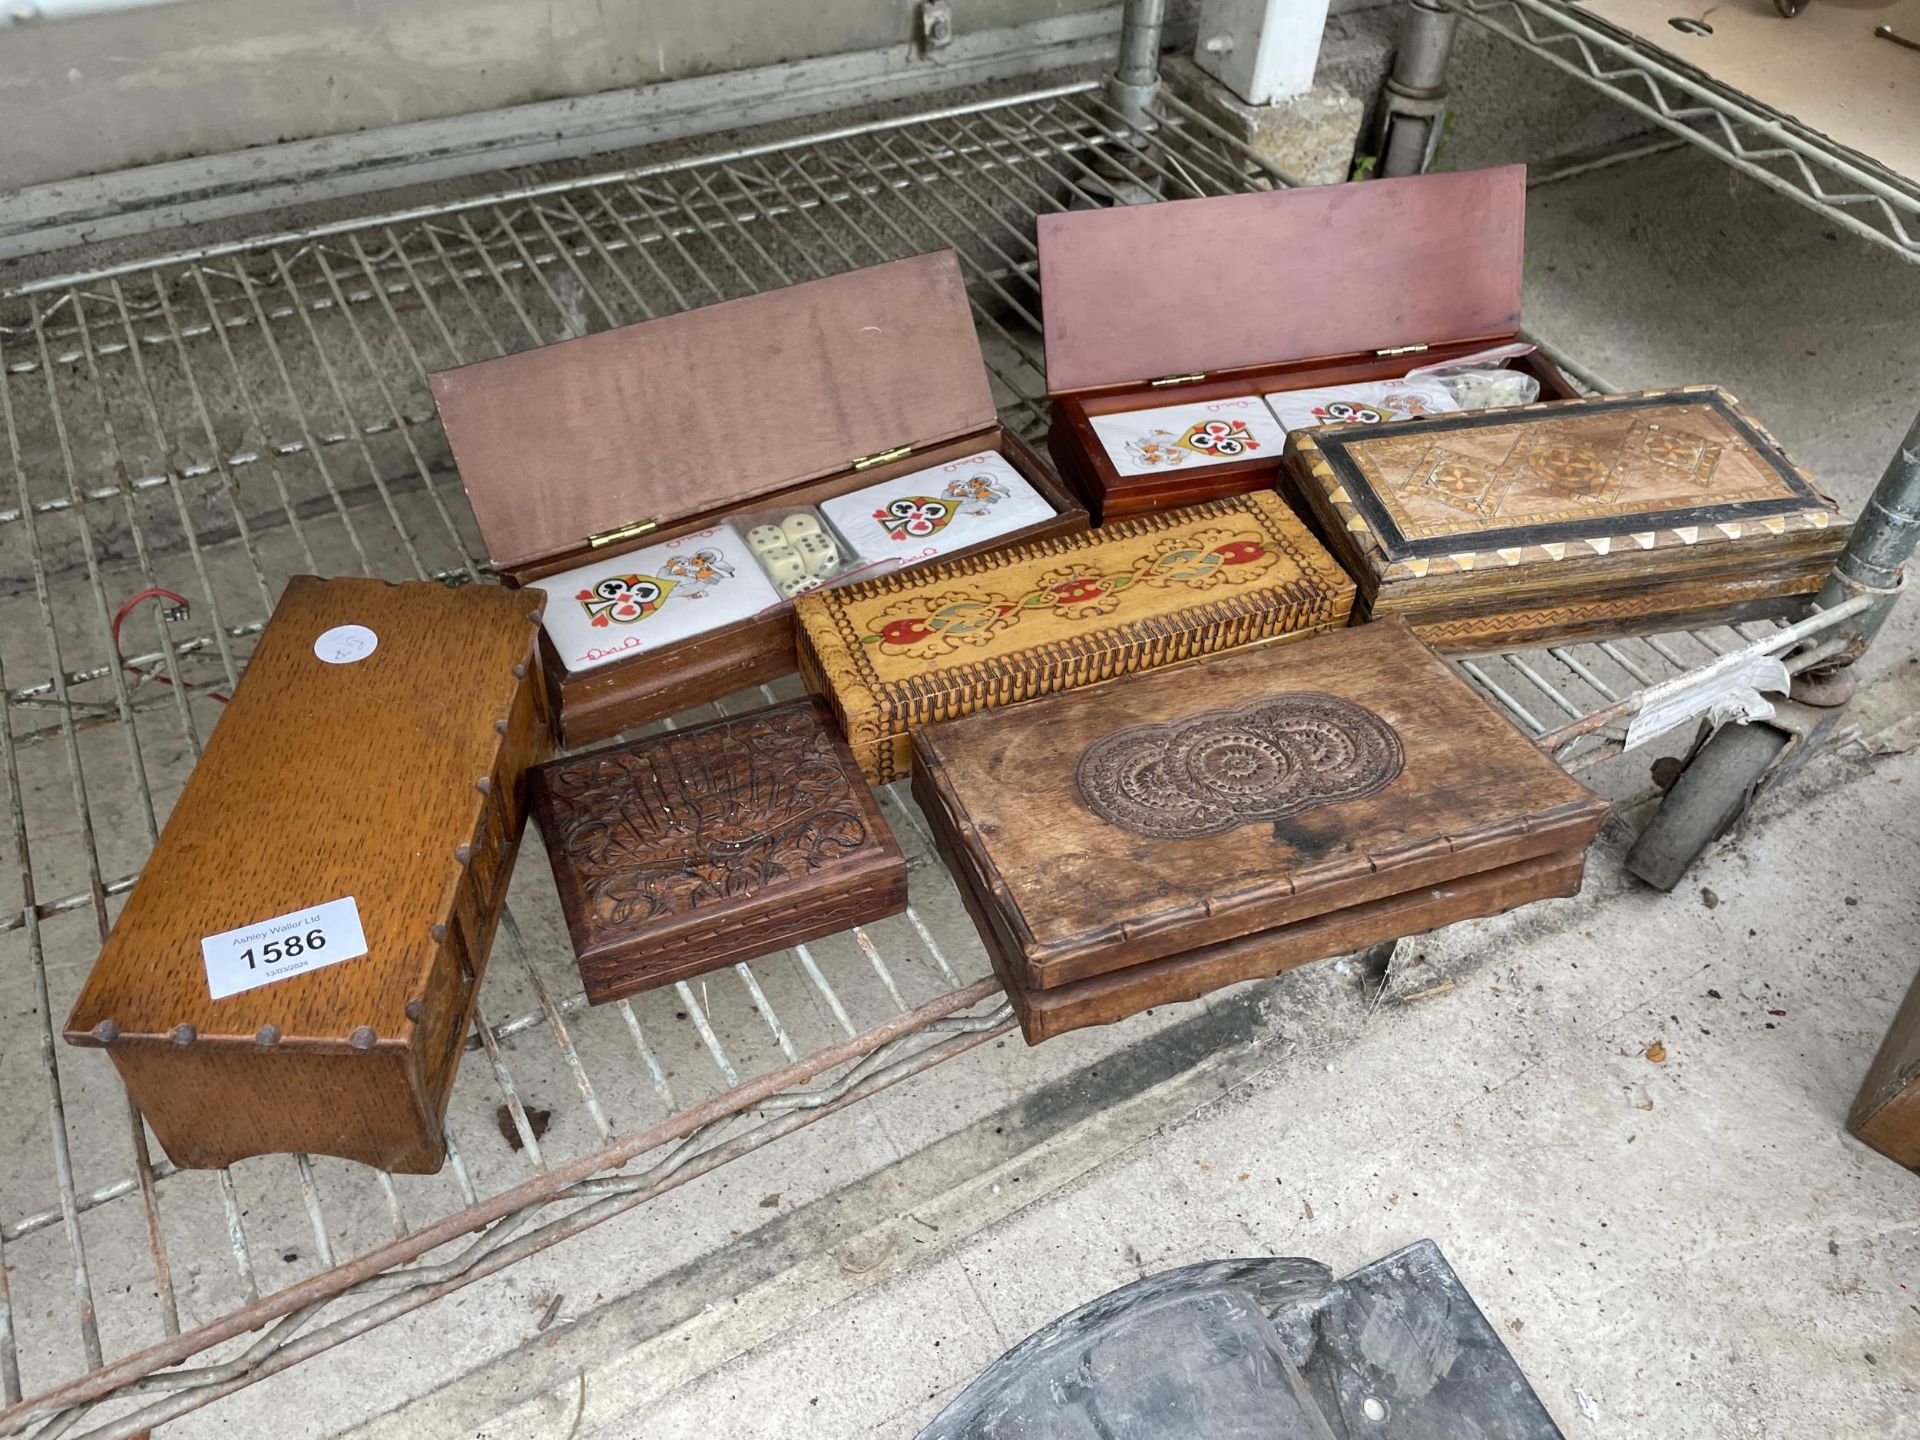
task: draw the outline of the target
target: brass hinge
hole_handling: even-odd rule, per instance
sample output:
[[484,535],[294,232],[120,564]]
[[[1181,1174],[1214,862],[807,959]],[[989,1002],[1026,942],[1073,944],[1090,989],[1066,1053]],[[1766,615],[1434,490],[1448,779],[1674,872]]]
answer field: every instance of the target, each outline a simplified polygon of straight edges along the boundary
[[911,453],[913,446],[903,445],[879,453],[857,458],[852,463],[852,467],[856,472],[905,457]]
[[656,529],[658,524],[657,520],[645,519],[589,535],[586,540],[590,547],[596,549],[625,540],[644,535]]
[[1374,352],[1377,357],[1387,357],[1423,353],[1429,349],[1428,344],[1415,344],[1404,346],[1378,349]]
[[1183,374],[1170,375],[1151,380],[1149,383],[1151,387],[1158,388],[1181,385],[1196,382],[1206,378],[1207,372],[1202,371]]

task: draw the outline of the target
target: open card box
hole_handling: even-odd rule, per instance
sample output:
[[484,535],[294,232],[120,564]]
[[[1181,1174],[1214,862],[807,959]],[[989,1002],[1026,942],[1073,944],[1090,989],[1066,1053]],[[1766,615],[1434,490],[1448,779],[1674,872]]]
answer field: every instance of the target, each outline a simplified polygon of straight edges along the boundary
[[[794,670],[793,612],[749,552],[746,536],[771,516],[928,471],[930,483],[957,462],[991,451],[986,468],[1031,490],[1048,514],[970,545],[955,522],[942,556],[1086,530],[1087,516],[1027,446],[1000,429],[955,253],[945,250],[721,303],[430,376],[434,397],[489,556],[509,585],[541,582],[551,597],[540,640],[553,713],[563,743],[575,747]],[[920,506],[900,556],[847,565],[845,579],[914,562],[936,548],[921,541],[932,506]],[[597,625],[608,641],[596,651],[578,650],[572,635]],[[626,554],[647,564],[607,564]]]
[[[1510,167],[1046,215],[1038,221],[1048,389],[1054,400],[1048,446],[1058,470],[1089,502],[1097,521],[1264,488],[1276,482],[1285,436],[1261,397],[1267,393],[1398,379],[1413,370],[1512,342],[1520,326],[1526,169]],[[1512,362],[1540,382],[1540,399],[1568,398],[1576,393],[1556,368],[1534,351]],[[1133,431],[1108,417],[1166,409]]]

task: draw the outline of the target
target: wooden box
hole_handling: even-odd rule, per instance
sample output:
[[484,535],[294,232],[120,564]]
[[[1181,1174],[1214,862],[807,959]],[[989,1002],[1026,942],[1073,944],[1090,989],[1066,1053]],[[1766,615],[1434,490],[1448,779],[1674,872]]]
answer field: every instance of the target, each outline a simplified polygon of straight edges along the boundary
[[553,762],[531,772],[529,802],[548,849],[588,1000],[600,1004],[898,913],[907,905],[905,861],[823,704],[811,698]]
[[1239,651],[917,731],[913,738],[913,789],[1031,1039],[1117,1018],[1298,963],[1578,888],[1584,849],[1605,817],[1608,804],[1568,777],[1402,625],[1391,621],[1278,647]]
[[[1048,446],[1059,472],[1085,496],[1098,520],[1269,487],[1282,463],[1280,446],[1268,444],[1236,461],[1122,476],[1093,429],[1093,417],[1179,404],[1223,401],[1275,391],[1383,380],[1513,341],[1520,326],[1526,168],[1508,167],[1045,215],[1038,222],[1048,388],[1053,400]],[[1543,399],[1576,394],[1559,370],[1535,352],[1513,362],[1539,380]]]
[[1847,1128],[1863,1142],[1902,1165],[1920,1173],[1920,976],[1916,976],[1871,1064],[1848,1115]]
[[433,1173],[444,1160],[442,1121],[524,821],[524,769],[550,750],[536,670],[540,591],[295,576],[289,583],[66,1024],[69,1043],[107,1048],[136,1104],[176,1165],[211,1169],[260,1153],[319,1152],[405,1173]]
[[[487,552],[508,583],[519,584],[707,529],[726,516],[775,507],[802,506],[981,451],[998,451],[1055,510],[1051,519],[994,539],[993,544],[1085,530],[1088,517],[1031,450],[999,426],[956,255],[942,251],[741,298],[433,375],[432,390]],[[574,747],[790,672],[794,666],[792,607],[780,602],[761,614],[619,660],[570,673],[543,632],[551,704],[563,743]]]
[[1346,624],[1354,592],[1352,583],[1278,496],[1266,491],[1111,525],[1086,535],[1033,543],[803,596],[797,604],[801,671],[811,689],[829,701],[864,774],[877,785],[907,773],[910,731],[937,721],[1245,645],[1291,640]]
[[1459,651],[1759,618],[1786,613],[1819,589],[1850,528],[1833,505],[1729,395],[1710,386],[1368,426],[1331,427],[1290,437],[1286,492],[1308,516],[1361,586],[1357,617],[1399,615],[1443,651]]

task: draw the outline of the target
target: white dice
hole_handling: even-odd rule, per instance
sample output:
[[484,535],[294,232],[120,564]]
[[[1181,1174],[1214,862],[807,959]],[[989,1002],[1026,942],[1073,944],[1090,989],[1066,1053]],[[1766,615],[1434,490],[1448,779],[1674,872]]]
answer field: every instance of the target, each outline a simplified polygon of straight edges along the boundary
[[789,545],[781,544],[761,552],[758,556],[761,566],[778,587],[792,580],[809,578],[807,563],[798,551]]
[[796,544],[805,537],[822,535],[820,523],[812,514],[803,511],[789,514],[780,521],[780,529],[789,545]]
[[757,556],[776,546],[783,546],[788,543],[785,534],[777,524],[763,524],[751,528],[747,533],[746,537],[749,547]]
[[832,540],[822,533],[801,536],[793,547],[805,564],[807,575],[817,579],[829,578],[840,568],[841,558],[839,552]]
[[789,599],[818,587],[822,583],[820,579],[810,575],[803,575],[779,582],[777,587],[783,597]]

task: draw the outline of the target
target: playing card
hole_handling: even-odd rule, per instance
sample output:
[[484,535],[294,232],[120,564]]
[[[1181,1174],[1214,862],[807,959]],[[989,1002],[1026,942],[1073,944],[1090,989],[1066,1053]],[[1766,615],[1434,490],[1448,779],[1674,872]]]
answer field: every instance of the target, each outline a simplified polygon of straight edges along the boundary
[[988,450],[820,502],[819,508],[863,564],[917,561],[966,547],[1053,516],[1054,510],[999,453]]
[[743,619],[778,603],[781,598],[733,527],[723,525],[672,541],[604,559],[535,582],[549,594],[543,623],[567,670],[576,673]]
[[1236,398],[1089,417],[1093,428],[1118,473],[1126,475],[1181,471],[1255,458],[1279,458],[1285,436],[1264,404],[1252,397]]
[[1263,397],[1284,431],[1337,423],[1385,423],[1424,415],[1456,412],[1461,408],[1448,389],[1436,379],[1399,379],[1271,393]]

